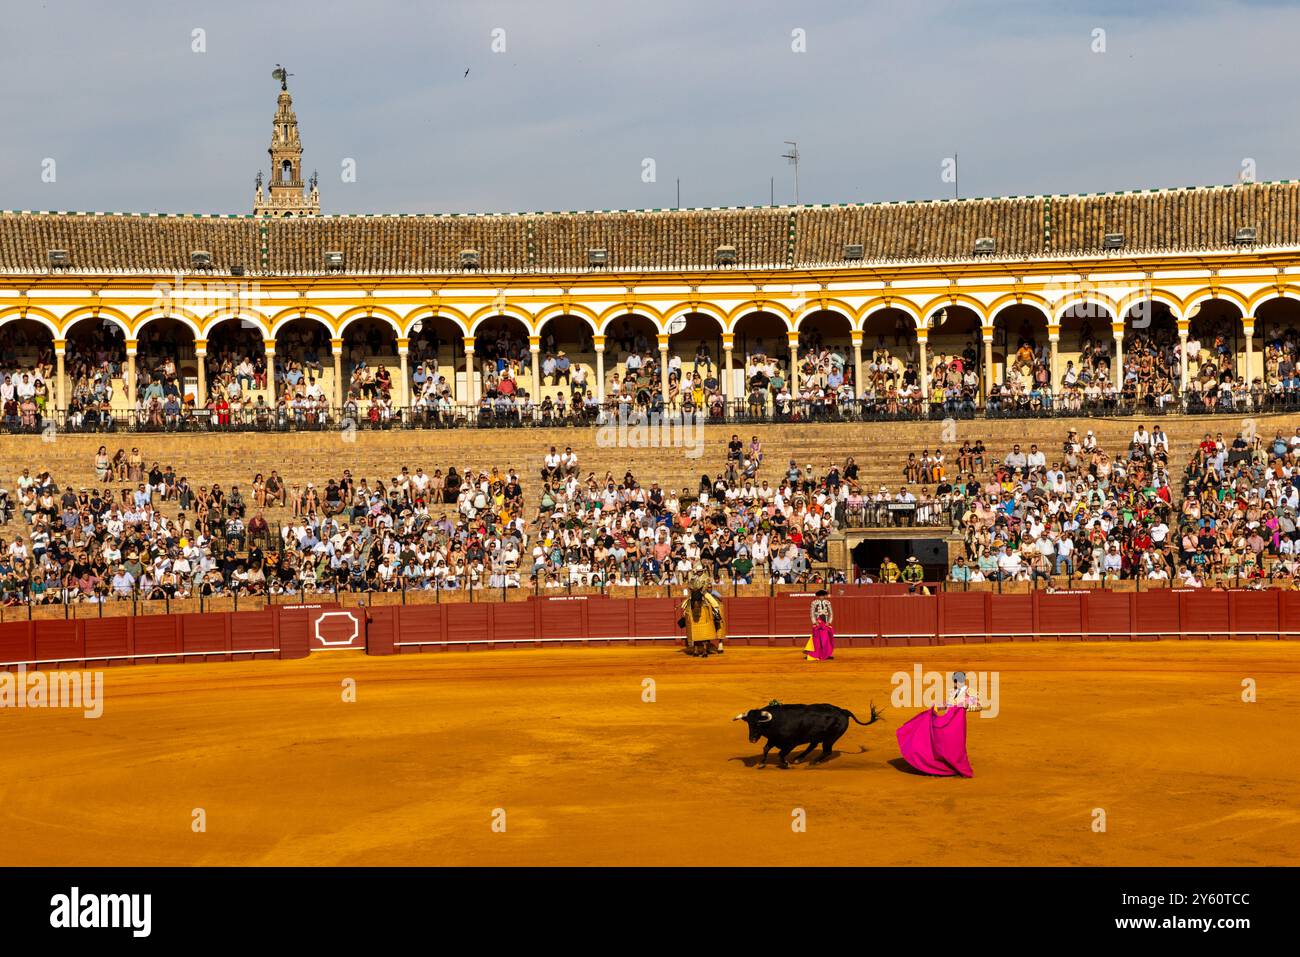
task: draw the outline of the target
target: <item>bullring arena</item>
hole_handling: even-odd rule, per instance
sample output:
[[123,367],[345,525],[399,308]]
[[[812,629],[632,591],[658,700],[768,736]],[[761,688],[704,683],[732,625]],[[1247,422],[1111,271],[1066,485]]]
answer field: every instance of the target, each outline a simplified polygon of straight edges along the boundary
[[[41,662],[40,668],[104,668],[103,715],[90,721],[74,710],[8,711],[0,728],[0,747],[28,773],[0,799],[5,864],[947,864],[954,856],[989,864],[1271,864],[1284,860],[1300,831],[1288,752],[1290,703],[1300,691],[1300,591],[1183,591],[1123,581],[1084,595],[1094,584],[1060,582],[1056,595],[1014,582],[913,596],[901,585],[831,586],[841,647],[834,662],[812,665],[801,660],[810,589],[799,584],[737,586],[726,594],[730,638],[726,655],[702,661],[681,654],[674,589],[580,588],[557,594],[381,594],[262,599],[150,602],[7,607],[0,628],[0,660]],[[893,705],[894,674],[924,671],[998,673],[999,713],[970,723],[971,780],[924,778],[899,765],[893,730],[920,707]],[[849,731],[826,766],[755,769],[758,752],[730,717],[772,699],[841,703],[863,715],[874,701],[887,721]],[[141,436],[152,449],[230,485],[259,463],[258,436]],[[345,447],[363,475],[408,455],[413,463],[452,456],[458,437],[363,433]],[[16,436],[5,444],[5,475],[39,452],[63,475],[81,476],[97,439],[66,435],[54,443]],[[325,474],[345,443],[336,437],[282,437],[275,459],[291,478]],[[796,427],[763,429],[772,455],[825,458],[867,426],[825,426],[812,450]],[[872,424],[882,474],[924,425]],[[583,457],[613,456],[639,473],[653,467],[657,452],[586,446]],[[484,432],[488,453],[508,459],[520,433]],[[578,432],[526,432],[534,449],[578,436]],[[1200,418],[1165,425],[1189,443],[1207,424]],[[519,458],[520,469],[533,474],[541,455],[531,450]],[[1092,420],[1103,437],[1132,425]],[[797,808],[806,815],[806,831],[790,829]],[[1241,698],[1248,678],[1258,688],[1255,702]],[[491,828],[497,812],[505,812],[505,833]],[[716,448],[728,433],[706,433]]]
[[[271,178],[246,217],[0,211],[0,751],[15,769],[0,787],[0,863],[11,865],[372,864],[483,865],[1260,865],[1290,863],[1300,831],[1291,712],[1300,693],[1300,330],[1300,182],[1108,194],[863,205],[432,216],[327,216],[301,173],[302,148],[285,70],[279,68]],[[826,701],[885,721],[849,729],[826,764],[761,768],[738,713]],[[972,778],[923,775],[901,758],[895,731],[915,714],[946,705],[955,672],[969,674],[983,706],[967,719]],[[725,614],[726,653],[703,659],[683,655],[683,597],[703,575]],[[834,660],[805,659],[816,596],[833,607]],[[74,677],[102,690],[93,707],[61,707],[30,688],[67,688]]]
[[[102,718],[52,710],[7,716],[0,737],[6,755],[25,774],[3,794],[4,864],[203,864],[950,865],[955,858],[987,865],[1275,864],[1285,860],[1300,833],[1294,794],[1289,714],[1300,685],[1295,649],[1289,642],[1166,642],[1150,643],[1040,643],[899,649],[853,648],[818,670],[803,669],[794,648],[740,648],[700,663],[666,646],[502,651],[379,658],[348,652],[295,661],[121,668],[108,672]],[[972,669],[1001,672],[1001,714],[972,724],[969,744],[976,776],[969,780],[927,778],[899,770],[891,731],[908,712],[886,707],[889,722],[849,731],[836,758],[823,766],[754,770],[757,752],[729,716],[779,694],[792,701],[834,701],[864,712],[870,699],[887,706],[892,672],[912,670],[915,661],[933,670]],[[1258,679],[1259,703],[1240,702],[1242,676]],[[356,703],[343,703],[339,686],[348,677],[357,683]],[[192,832],[193,809],[206,811],[206,832]],[[807,831],[791,831],[794,809],[806,811]],[[1107,813],[1106,833],[1092,831],[1096,807]],[[656,680],[655,702],[642,701],[646,677]],[[496,809],[506,811],[506,832],[491,829]]]

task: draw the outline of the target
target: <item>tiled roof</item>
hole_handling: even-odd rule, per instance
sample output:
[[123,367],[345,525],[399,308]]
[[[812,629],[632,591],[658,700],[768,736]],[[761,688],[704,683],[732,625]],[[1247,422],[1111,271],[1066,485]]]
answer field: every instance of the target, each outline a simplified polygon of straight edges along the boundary
[[259,219],[249,216],[155,215],[104,213],[0,212],[0,273],[46,273],[49,249],[68,250],[71,271],[91,273],[165,273],[189,270],[191,251],[211,251],[217,273],[239,264],[251,275],[311,275],[325,272],[325,252],[344,252],[344,273],[389,274],[460,273],[460,251],[477,249],[482,272],[573,272],[589,270],[588,250],[606,249],[609,270],[714,270],[718,246],[734,246],[738,269],[770,269],[842,264],[845,245],[862,245],[865,264],[971,260],[976,238],[995,240],[995,261],[1100,254],[1106,233],[1124,234],[1122,253],[1230,249],[1238,227],[1254,226],[1258,246],[1300,246],[1300,182],[1286,182],[1078,196],[1021,197],[831,206],[456,215],[323,216],[305,219]]

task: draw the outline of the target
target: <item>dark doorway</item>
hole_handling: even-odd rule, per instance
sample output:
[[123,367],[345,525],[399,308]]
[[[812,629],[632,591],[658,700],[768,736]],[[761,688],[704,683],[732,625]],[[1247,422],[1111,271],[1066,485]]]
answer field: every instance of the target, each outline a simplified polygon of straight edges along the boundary
[[867,538],[859,542],[850,552],[856,574],[864,573],[878,581],[880,565],[888,555],[901,569],[910,556],[916,555],[925,570],[925,582],[940,582],[948,575],[947,542],[943,539],[899,539]]

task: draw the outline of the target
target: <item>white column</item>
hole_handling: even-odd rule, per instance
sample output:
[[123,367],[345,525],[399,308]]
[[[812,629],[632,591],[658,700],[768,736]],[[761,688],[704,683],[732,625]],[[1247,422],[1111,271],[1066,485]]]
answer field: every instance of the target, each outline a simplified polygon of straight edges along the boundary
[[1190,320],[1178,320],[1178,334],[1180,346],[1179,379],[1180,401],[1182,392],[1186,390],[1188,384],[1189,358],[1187,353],[1190,327]]
[[531,370],[531,390],[534,403],[540,403],[542,394],[542,383],[540,371],[540,336],[529,336],[529,343]]
[[986,399],[991,392],[995,381],[993,365],[993,345],[994,331],[990,328],[984,328],[982,334],[984,353],[984,386]]
[[928,408],[930,396],[930,373],[928,361],[928,329],[918,329],[917,335],[920,367],[919,378],[922,394],[922,409]]
[[343,338],[331,338],[331,345],[334,374],[334,406],[341,409],[346,394],[343,381],[342,364],[342,358],[344,343]]
[[1060,326],[1049,324],[1048,328],[1049,342],[1049,390],[1055,398],[1059,392],[1059,373],[1058,366],[1060,331]]
[[124,384],[127,395],[128,408],[134,409],[137,401],[136,388],[136,370],[137,340],[126,340],[127,365]]
[[733,358],[734,344],[734,333],[724,333],[722,339],[724,358],[724,368],[722,393],[727,400],[732,399],[734,372]]
[[406,408],[410,403],[410,388],[408,355],[409,357],[409,338],[398,338],[397,344],[400,368],[400,384],[397,394],[397,408]]
[[863,334],[856,331],[852,333],[853,360],[854,364],[855,398],[860,397],[864,388],[862,376],[862,356]]
[[1112,322],[1112,333],[1115,345],[1115,359],[1111,380],[1116,393],[1122,391],[1124,383],[1123,343],[1124,329],[1124,322]]
[[466,394],[465,402],[472,406],[477,406],[477,374],[474,363],[474,336],[464,336],[464,343],[466,374]]
[[266,389],[269,405],[274,409],[277,399],[277,392],[275,378],[276,372],[275,361],[276,351],[274,339],[264,340],[266,375]]
[[669,373],[668,366],[669,336],[661,334],[657,337],[660,362],[660,371],[661,387],[665,408],[667,407],[669,399]]
[[787,341],[790,354],[790,377],[789,389],[792,399],[796,399],[799,388],[798,350],[799,342],[799,332],[790,330],[787,335]]
[[1247,317],[1242,320],[1245,339],[1245,355],[1244,359],[1245,365],[1244,377],[1248,386],[1252,383],[1254,360],[1253,341],[1255,325],[1255,317]]
[[60,410],[66,409],[66,370],[65,366],[66,346],[66,340],[56,339],[54,343],[56,360],[55,405]]
[[605,399],[605,339],[604,335],[594,336],[594,345],[596,357],[596,394],[598,402],[603,403]]
[[[196,362],[196,374],[197,378],[195,408],[200,409],[205,407],[207,399],[206,352],[207,344],[206,340],[195,340]],[[128,341],[128,354],[130,358],[130,378],[134,380],[134,341]]]

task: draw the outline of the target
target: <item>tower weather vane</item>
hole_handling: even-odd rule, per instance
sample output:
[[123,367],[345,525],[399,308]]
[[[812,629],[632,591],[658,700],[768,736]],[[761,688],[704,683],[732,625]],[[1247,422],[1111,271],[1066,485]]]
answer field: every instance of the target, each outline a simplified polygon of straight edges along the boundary
[[278,63],[276,68],[272,73],[272,77],[280,82],[282,90],[287,90],[287,78],[293,74],[288,73],[286,69]]

